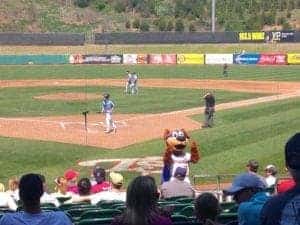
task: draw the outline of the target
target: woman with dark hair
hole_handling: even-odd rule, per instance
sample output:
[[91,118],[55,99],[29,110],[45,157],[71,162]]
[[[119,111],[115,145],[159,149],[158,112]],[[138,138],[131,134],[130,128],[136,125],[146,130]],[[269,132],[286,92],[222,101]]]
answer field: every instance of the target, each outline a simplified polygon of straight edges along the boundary
[[[78,187],[78,195],[73,195],[71,201],[71,203],[83,202],[89,202],[90,204],[91,198],[91,183],[89,179],[87,178],[83,178],[79,180],[77,185]],[[66,202],[69,203],[70,203],[70,202]]]
[[194,204],[195,208],[195,212],[197,220],[205,225],[220,225],[220,224],[216,222],[217,217],[221,212],[221,208],[218,199],[212,194],[208,192],[205,192],[197,197]]
[[172,223],[170,218],[162,215],[160,210],[159,210],[157,201],[159,196],[158,191],[154,178],[150,176],[139,176],[134,179],[130,184],[127,189],[126,206],[125,212],[120,216],[114,219],[111,225],[171,225]]

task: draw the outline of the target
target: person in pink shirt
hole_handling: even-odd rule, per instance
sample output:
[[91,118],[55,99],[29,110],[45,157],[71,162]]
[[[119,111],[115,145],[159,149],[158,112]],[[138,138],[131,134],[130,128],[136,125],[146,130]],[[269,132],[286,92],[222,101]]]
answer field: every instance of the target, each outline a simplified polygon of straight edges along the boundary
[[67,191],[70,192],[77,194],[78,192],[77,181],[78,183],[79,172],[76,171],[72,169],[69,169],[65,171],[64,176],[67,181],[68,185]]

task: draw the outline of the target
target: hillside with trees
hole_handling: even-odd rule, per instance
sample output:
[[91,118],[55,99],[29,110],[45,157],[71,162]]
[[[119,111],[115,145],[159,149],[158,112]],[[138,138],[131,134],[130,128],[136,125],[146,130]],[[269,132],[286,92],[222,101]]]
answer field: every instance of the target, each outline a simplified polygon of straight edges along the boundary
[[[211,0],[0,0],[0,31],[25,32],[83,32],[87,33],[98,32],[137,32],[160,31],[210,31],[211,23]],[[257,30],[279,30],[300,29],[300,0],[216,0],[216,31],[234,31]]]

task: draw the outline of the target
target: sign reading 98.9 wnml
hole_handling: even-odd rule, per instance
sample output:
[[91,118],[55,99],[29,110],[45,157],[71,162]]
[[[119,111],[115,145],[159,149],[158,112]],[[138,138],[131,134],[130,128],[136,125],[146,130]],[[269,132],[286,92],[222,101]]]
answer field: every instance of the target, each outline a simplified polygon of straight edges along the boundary
[[242,42],[263,42],[265,39],[265,32],[239,32],[239,41]]

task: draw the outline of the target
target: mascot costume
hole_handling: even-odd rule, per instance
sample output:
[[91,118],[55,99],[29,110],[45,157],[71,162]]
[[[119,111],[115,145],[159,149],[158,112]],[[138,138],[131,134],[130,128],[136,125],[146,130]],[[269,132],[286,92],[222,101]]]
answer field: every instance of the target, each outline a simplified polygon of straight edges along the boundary
[[196,163],[199,161],[200,157],[199,151],[196,142],[192,141],[190,145],[190,153],[185,151],[190,141],[190,137],[184,129],[177,129],[173,131],[166,129],[164,133],[164,139],[166,143],[166,147],[163,158],[164,165],[162,173],[162,183],[174,179],[174,173],[177,167],[182,167],[187,169],[187,173],[186,176],[185,181],[190,182],[188,175],[189,175],[189,163]]

